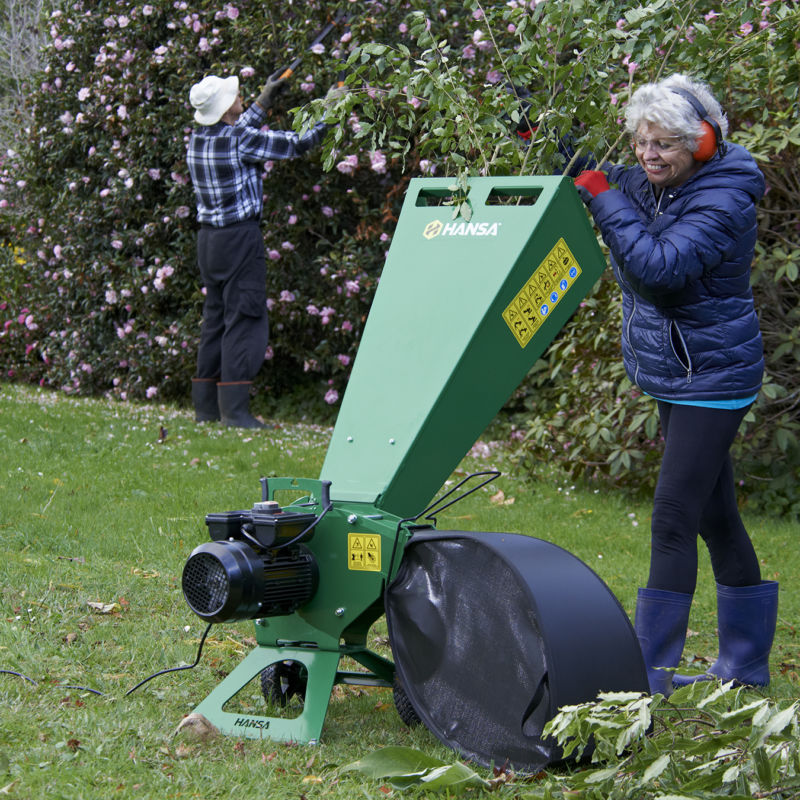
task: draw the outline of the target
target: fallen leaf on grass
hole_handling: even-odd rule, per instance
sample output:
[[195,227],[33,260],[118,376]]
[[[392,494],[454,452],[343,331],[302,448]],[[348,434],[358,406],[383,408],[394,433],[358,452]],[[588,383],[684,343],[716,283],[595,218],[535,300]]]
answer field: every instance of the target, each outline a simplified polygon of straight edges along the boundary
[[510,505],[515,502],[515,498],[511,497],[507,498],[504,493],[503,490],[499,490],[496,494],[490,497],[490,503],[497,505]]
[[120,611],[121,609],[120,605],[116,602],[108,603],[87,601],[87,605],[94,610],[101,614],[111,614],[116,611]]
[[201,714],[195,712],[190,714],[179,723],[174,732],[173,736],[179,733],[187,734],[200,741],[207,741],[220,735],[218,729],[206,718]]
[[159,571],[142,569],[138,567],[131,569],[133,574],[143,578],[155,578],[160,577]]
[[301,782],[305,784],[318,784],[323,783],[323,778],[313,775],[308,775],[303,777]]

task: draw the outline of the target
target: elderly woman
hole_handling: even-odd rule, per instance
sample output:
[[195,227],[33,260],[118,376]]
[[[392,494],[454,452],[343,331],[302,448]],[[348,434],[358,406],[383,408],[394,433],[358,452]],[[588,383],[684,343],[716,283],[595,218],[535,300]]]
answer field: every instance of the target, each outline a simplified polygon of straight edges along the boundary
[[[748,151],[724,140],[728,121],[707,87],[680,74],[642,87],[634,93],[624,115],[638,165],[583,172],[575,182],[611,252],[614,273],[623,294],[623,356],[628,377],[657,402],[665,445],[652,511],[650,572],[647,587],[638,590],[635,624],[653,693],[669,694],[673,686],[713,676],[750,685],[766,685],[769,681],[768,659],[776,626],[778,583],[761,580],[758,558],[738,512],[730,448],[740,425],[760,389],[764,363],[762,343],[750,285],[750,269],[756,238],[756,204],[764,193],[764,179]],[[672,676],[682,654],[697,574],[697,533],[708,548],[717,585],[719,657],[704,676]]]

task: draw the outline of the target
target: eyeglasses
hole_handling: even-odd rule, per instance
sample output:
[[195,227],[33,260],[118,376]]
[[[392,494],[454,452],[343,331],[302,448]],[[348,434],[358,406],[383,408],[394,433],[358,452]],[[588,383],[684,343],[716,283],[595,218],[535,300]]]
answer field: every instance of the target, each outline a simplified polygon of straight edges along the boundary
[[640,136],[636,135],[632,137],[632,141],[636,149],[645,152],[650,145],[661,154],[672,152],[681,147],[681,136],[676,136],[664,137],[657,139],[647,139]]

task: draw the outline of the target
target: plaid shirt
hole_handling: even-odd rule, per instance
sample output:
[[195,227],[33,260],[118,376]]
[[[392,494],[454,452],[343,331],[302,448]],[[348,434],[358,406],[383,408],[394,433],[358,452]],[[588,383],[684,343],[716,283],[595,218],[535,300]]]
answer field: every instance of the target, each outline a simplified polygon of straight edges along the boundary
[[187,161],[196,195],[198,221],[218,228],[246,220],[260,218],[263,199],[262,176],[264,161],[288,159],[305,153],[321,141],[327,128],[323,123],[318,124],[302,137],[293,132],[260,130],[266,113],[256,103],[241,115],[235,126],[223,122],[197,128],[192,132],[187,149]]

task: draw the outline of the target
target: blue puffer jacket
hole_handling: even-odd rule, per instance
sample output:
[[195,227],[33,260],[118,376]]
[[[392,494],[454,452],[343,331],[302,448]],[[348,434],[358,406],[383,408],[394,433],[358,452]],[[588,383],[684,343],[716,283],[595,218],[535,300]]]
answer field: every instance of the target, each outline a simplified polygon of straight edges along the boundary
[[685,401],[742,399],[759,392],[764,364],[762,342],[750,284],[750,270],[756,239],[756,205],[765,191],[764,177],[745,148],[729,143],[724,157],[714,157],[681,186],[665,188],[659,204],[642,168],[612,167],[607,177],[620,187],[598,194],[589,207],[611,253],[615,275],[623,293],[623,358],[629,378],[648,393],[664,399]]

